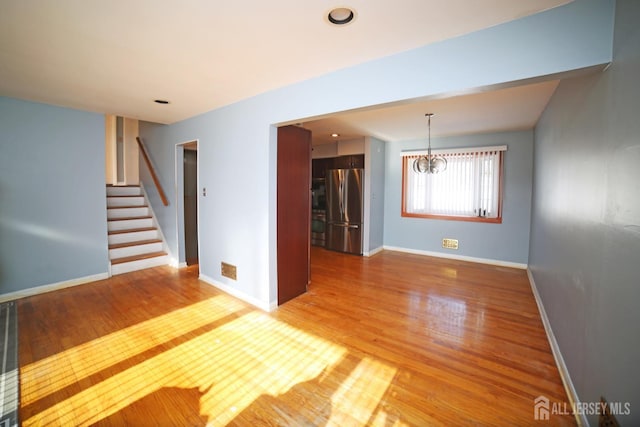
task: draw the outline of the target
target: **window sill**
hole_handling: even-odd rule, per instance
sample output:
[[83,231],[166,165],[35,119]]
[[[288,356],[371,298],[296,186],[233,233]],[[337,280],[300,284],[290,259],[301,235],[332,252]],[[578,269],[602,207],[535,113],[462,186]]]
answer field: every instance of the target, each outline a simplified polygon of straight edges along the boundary
[[477,222],[486,223],[501,224],[502,222],[502,217],[494,218],[489,218],[472,216],[450,216],[442,215],[420,214],[415,214],[403,212],[401,214],[402,217],[417,218],[431,219],[446,220],[454,221]]

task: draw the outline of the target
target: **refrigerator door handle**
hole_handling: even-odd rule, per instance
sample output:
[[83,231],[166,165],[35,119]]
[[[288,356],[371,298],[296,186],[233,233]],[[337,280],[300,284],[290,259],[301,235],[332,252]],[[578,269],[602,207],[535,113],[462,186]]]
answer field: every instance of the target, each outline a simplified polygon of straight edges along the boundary
[[340,216],[340,219],[342,216],[342,203],[341,196],[342,184],[341,180],[338,180],[338,204]]
[[344,220],[348,222],[351,220],[348,216],[349,212],[348,211],[348,182],[347,180],[349,175],[346,172],[344,175],[344,179],[342,180],[343,184],[342,198],[343,208],[344,210],[342,215]]
[[329,222],[328,225],[332,225],[333,226],[346,228],[353,229],[357,229],[361,226],[357,224],[351,224],[343,222]]

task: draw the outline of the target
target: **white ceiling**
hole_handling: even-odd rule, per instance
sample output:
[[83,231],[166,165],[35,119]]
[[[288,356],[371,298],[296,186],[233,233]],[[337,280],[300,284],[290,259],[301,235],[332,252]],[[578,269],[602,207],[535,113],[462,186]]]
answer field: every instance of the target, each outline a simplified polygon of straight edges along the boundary
[[[274,89],[336,70],[481,29],[564,4],[569,0],[377,0],[308,0],[234,1],[190,0],[173,1],[163,0],[0,0],[0,95],[163,123],[172,123]],[[442,116],[434,120],[434,127],[446,124],[445,108],[460,108],[453,100],[436,104],[388,108],[384,112],[397,117],[405,113],[422,117],[428,108]],[[326,15],[333,7],[345,5],[356,10],[356,19],[349,25],[338,27],[327,24]],[[364,132],[371,123],[379,121],[379,113],[364,112],[353,115],[355,132]],[[464,114],[469,123],[488,121],[485,111],[470,107]],[[392,123],[376,130],[381,138],[395,139]],[[403,127],[405,135],[414,135],[422,125],[417,122]],[[152,101],[157,98],[170,100],[170,105],[158,105]],[[479,98],[469,97],[464,100],[487,105]],[[523,114],[530,121],[537,107]],[[508,115],[516,120],[514,110]],[[501,121],[511,120],[503,114]],[[335,120],[346,120],[347,115]]]

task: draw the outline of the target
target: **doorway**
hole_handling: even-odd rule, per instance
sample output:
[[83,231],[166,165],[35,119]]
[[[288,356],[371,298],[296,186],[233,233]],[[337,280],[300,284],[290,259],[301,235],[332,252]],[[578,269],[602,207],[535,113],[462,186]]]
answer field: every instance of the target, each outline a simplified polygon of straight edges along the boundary
[[185,239],[185,257],[187,265],[191,265],[198,264],[198,223],[197,212],[198,208],[197,161],[198,153],[197,149],[185,147],[183,163],[184,165],[184,217]]
[[198,206],[198,141],[193,141],[176,145],[176,177],[178,232],[179,256],[179,264],[190,266],[199,264],[199,249]]
[[137,139],[139,126],[138,120],[119,116],[109,115],[105,115],[105,160],[106,184],[115,185],[139,185],[139,152]]

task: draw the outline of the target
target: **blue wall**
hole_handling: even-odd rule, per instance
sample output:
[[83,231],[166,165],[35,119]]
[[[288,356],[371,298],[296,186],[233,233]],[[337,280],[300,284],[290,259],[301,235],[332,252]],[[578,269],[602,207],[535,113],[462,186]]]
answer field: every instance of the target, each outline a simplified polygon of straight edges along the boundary
[[[528,259],[528,251],[532,174],[533,131],[521,131],[459,136],[442,138],[432,138],[432,147],[437,148],[453,148],[479,146],[507,145],[509,149],[505,152],[504,167],[503,217],[501,224],[456,221],[401,217],[402,162],[401,151],[421,149],[426,146],[427,140],[387,143],[385,213],[385,227],[384,234],[385,246],[419,251],[440,252],[448,255],[472,257],[509,263],[526,264]],[[442,238],[453,238],[459,240],[459,250],[455,251],[441,249]]]
[[[207,188],[208,196],[199,200],[200,220],[200,270],[202,274],[263,308],[273,305],[277,297],[276,204],[276,126],[345,110],[484,87],[534,78],[609,62],[611,58],[613,1],[584,0],[481,31],[366,63],[262,94],[172,125],[141,125],[140,131],[157,166],[173,205],[164,208],[152,198],[151,203],[173,251],[177,251],[175,197],[175,144],[199,139],[200,186]],[[232,281],[220,275],[221,260],[238,266],[238,281]],[[526,248],[522,254],[504,255],[506,259],[526,260]]]
[[[617,2],[613,64],[606,72],[593,76],[562,81],[535,130],[535,171],[530,250],[530,267],[571,378],[582,401],[598,401],[601,395],[610,401],[631,402],[632,416],[618,418],[622,425],[640,425],[640,376],[636,367],[640,357],[639,329],[640,323],[640,147],[640,86],[638,80],[640,70],[640,2],[630,0]],[[590,421],[597,425],[595,416]]]
[[0,105],[0,294],[107,273],[108,267],[105,179],[105,124],[103,115],[1,97]]

